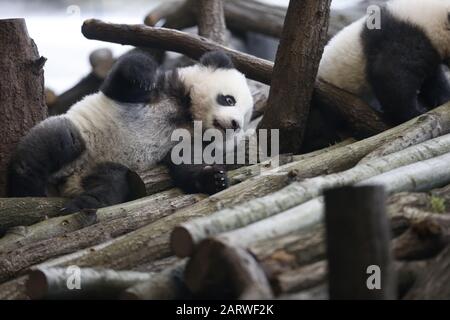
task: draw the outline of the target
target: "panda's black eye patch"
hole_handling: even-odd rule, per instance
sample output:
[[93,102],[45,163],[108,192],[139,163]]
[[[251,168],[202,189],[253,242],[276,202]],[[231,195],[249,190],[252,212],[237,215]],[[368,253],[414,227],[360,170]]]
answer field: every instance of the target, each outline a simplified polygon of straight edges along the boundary
[[236,101],[234,97],[230,95],[225,95],[219,94],[217,97],[217,103],[223,106],[234,106],[236,103]]

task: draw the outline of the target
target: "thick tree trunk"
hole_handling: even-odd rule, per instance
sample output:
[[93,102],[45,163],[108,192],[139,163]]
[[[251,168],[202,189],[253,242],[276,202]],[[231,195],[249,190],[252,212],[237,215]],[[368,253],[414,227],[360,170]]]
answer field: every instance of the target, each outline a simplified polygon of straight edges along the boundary
[[197,15],[198,31],[199,35],[209,39],[220,44],[226,44],[226,28],[225,21],[223,4],[222,0],[196,0],[197,10]]
[[[382,186],[367,186],[363,187],[344,187],[325,191],[325,216],[327,251],[329,275],[329,285],[330,299],[396,299],[396,281],[393,263],[389,245],[390,239],[390,232],[386,212],[386,194]],[[376,267],[375,271],[368,272],[370,266]],[[372,273],[375,279],[370,282],[369,278]],[[375,286],[373,288],[369,287],[369,283]]]
[[301,1],[291,0],[287,12],[282,35],[275,62],[267,108],[264,116],[259,126],[262,129],[280,129],[279,135],[280,153],[298,153],[301,149],[305,127],[307,122],[311,100],[318,68],[326,38],[328,23],[330,0],[307,0]]
[[34,42],[29,36],[24,19],[6,19],[0,21],[0,117],[1,121],[0,130],[0,197],[6,193],[7,168],[10,157],[20,139],[26,134],[28,130],[47,116],[44,94],[44,85],[43,66],[46,59],[40,56]]

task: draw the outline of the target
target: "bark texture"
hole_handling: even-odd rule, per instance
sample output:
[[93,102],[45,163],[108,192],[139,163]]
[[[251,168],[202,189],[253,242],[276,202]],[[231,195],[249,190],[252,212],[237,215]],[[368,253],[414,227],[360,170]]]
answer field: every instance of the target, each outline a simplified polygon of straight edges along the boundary
[[43,68],[46,59],[39,56],[38,50],[34,42],[29,36],[24,19],[1,19],[0,24],[0,116],[1,121],[0,130],[0,196],[6,195],[7,168],[10,157],[20,139],[36,124],[47,116],[47,109],[45,105]]
[[220,44],[226,44],[226,28],[225,21],[223,4],[222,0],[196,0],[197,8],[198,6],[197,14],[198,34]]
[[330,0],[305,0],[303,1],[290,1],[286,16],[273,71],[267,109],[259,127],[263,129],[279,129],[280,153],[292,152],[296,153],[301,149],[305,127],[307,122],[317,71],[325,43],[328,25]]
[[[329,279],[329,287],[330,299],[396,299],[396,278],[391,254],[389,246],[390,232],[386,212],[386,194],[382,186],[368,186],[364,187],[344,187],[325,191],[325,217]],[[379,268],[369,272],[370,265]],[[374,280],[377,276],[381,278],[379,284]],[[369,276],[374,275],[372,283]],[[370,289],[369,284],[376,287]]]

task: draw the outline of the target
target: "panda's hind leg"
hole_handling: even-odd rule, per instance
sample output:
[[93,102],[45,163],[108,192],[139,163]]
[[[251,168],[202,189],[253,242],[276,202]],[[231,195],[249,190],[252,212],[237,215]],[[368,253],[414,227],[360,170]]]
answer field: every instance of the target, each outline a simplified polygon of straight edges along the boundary
[[85,143],[79,132],[69,119],[62,117],[54,117],[46,120],[30,130],[30,131],[20,142],[10,161],[8,169],[8,196],[13,197],[40,196],[47,196],[47,186],[51,175],[59,170],[66,165],[71,163],[77,159],[85,150]]
[[424,113],[426,110],[419,101],[418,97],[418,93],[421,87],[423,80],[411,71],[405,69],[400,71],[394,66],[390,66],[388,61],[384,67],[379,66],[369,71],[369,80],[375,95],[380,103],[387,118],[394,124],[400,124]]
[[68,202],[63,209],[63,213],[72,213],[77,212],[83,209],[95,209],[125,202],[137,199],[146,195],[144,184],[137,174],[120,164],[107,162],[98,165],[85,177],[82,180],[82,184],[83,192],[78,196]]
[[425,80],[424,84],[422,86],[420,96],[427,108],[432,109],[439,106],[444,104],[450,100],[450,84],[445,74],[444,67],[439,65],[438,71]]

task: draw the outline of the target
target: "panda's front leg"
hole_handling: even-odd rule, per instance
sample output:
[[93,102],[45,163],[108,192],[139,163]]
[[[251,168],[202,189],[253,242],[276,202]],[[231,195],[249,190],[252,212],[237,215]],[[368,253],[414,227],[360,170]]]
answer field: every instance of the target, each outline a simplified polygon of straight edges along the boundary
[[62,210],[65,213],[72,213],[77,212],[83,209],[95,209],[122,203],[140,198],[146,195],[145,189],[145,185],[137,174],[121,164],[106,162],[98,165],[85,177],[82,180],[82,184],[83,192],[78,196],[69,201]]
[[175,164],[168,159],[167,164],[169,172],[176,186],[189,193],[199,193],[214,194],[223,190],[229,186],[226,169],[224,165],[212,164],[214,165],[202,164]]

